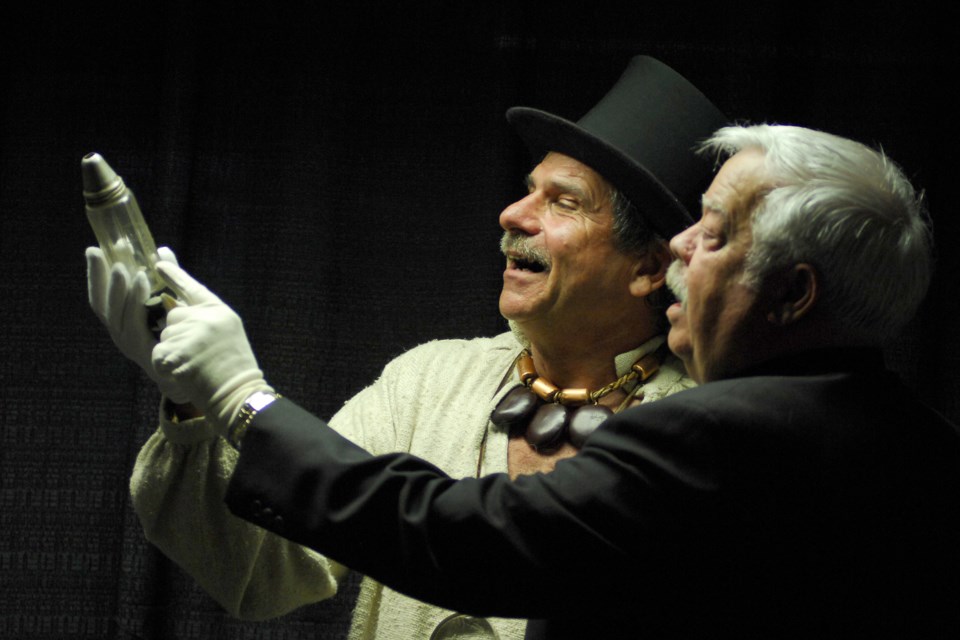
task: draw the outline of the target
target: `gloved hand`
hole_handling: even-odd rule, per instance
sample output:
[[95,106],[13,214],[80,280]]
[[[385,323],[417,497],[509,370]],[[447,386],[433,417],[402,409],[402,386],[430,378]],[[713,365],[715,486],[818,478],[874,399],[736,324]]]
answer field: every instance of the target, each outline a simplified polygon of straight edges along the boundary
[[193,404],[201,409],[222,435],[227,434],[245,400],[256,391],[274,392],[265,381],[248,341],[240,317],[214,294],[173,262],[158,263],[158,271],[183,304],[169,311],[159,344],[153,349],[152,360],[155,371],[166,382],[184,390]]
[[[162,394],[177,404],[188,403],[188,396],[171,380],[163,380],[156,374],[151,361],[152,350],[158,341],[148,327],[147,310],[144,304],[150,295],[149,284],[146,274],[141,272],[132,277],[125,264],[119,263],[109,266],[100,247],[88,247],[86,251],[88,286],[88,298],[91,308],[108,330],[112,339],[123,355],[137,364],[159,387]],[[178,264],[174,254],[168,247],[159,247],[158,251],[161,261]]]

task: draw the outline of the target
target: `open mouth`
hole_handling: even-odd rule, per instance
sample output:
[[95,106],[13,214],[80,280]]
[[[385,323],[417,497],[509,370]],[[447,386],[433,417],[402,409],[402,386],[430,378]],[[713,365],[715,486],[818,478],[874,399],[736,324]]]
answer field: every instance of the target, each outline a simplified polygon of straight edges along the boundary
[[540,262],[519,258],[512,258],[508,264],[508,268],[535,273],[541,273],[547,270],[546,266]]
[[500,247],[502,252],[507,258],[507,269],[523,271],[535,274],[543,273],[550,270],[551,258],[546,250],[532,243],[528,237],[517,234],[508,233],[503,234]]

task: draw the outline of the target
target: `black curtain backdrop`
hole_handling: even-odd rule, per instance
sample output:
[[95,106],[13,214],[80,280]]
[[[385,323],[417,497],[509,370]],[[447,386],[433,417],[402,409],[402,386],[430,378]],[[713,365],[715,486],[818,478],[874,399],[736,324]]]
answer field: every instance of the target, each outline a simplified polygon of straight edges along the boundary
[[513,104],[539,107],[576,119],[612,85],[631,56],[642,53],[660,58],[688,77],[736,121],[804,124],[882,146],[927,193],[939,247],[939,272],[920,317],[886,354],[920,395],[953,419],[959,420],[960,341],[957,336],[955,175],[953,94],[958,58],[947,16],[920,10],[921,3],[870,3],[868,13],[839,2],[828,8],[800,3],[728,4],[704,12],[676,3],[633,2],[630,9],[611,10],[600,1],[567,8],[555,2],[387,2],[316,6],[311,3],[182,2],[37,4],[4,17],[0,55],[3,85],[0,136],[0,327],[0,638],[342,638],[347,630],[355,584],[333,601],[310,606],[278,620],[255,623],[233,620],[146,541],[130,508],[127,484],[134,457],[156,425],[158,393],[144,376],[121,357],[87,306],[83,249],[94,241],[83,211],[78,163],[86,152],[99,151],[135,191],[158,242],[173,247],[183,265],[240,312],[267,377],[277,389],[325,417],[374,378],[389,359],[426,339],[492,335],[505,327],[496,310],[501,267],[497,214],[520,194],[530,159],[503,118]]

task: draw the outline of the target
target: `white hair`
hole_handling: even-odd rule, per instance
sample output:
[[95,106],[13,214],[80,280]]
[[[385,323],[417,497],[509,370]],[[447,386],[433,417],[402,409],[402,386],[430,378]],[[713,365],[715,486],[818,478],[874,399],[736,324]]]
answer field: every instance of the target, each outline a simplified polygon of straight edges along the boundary
[[928,288],[932,267],[932,238],[922,200],[898,166],[883,154],[853,140],[794,126],[755,125],[723,127],[704,143],[701,150],[727,156],[751,148],[763,151],[770,189],[762,194],[752,214],[753,242],[745,265],[745,281],[756,288],[773,272],[804,261],[816,267],[821,281],[821,303],[843,330],[870,341],[881,341],[897,334],[915,313]]

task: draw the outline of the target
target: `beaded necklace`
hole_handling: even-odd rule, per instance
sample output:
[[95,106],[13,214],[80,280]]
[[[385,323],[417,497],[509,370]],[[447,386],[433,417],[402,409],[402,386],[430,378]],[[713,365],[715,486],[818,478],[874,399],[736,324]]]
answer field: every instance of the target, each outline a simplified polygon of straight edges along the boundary
[[[506,394],[492,411],[490,419],[495,425],[508,430],[511,436],[522,434],[529,444],[538,451],[548,453],[558,449],[566,438],[577,448],[581,448],[585,440],[599,425],[615,412],[609,408],[598,403],[600,399],[635,379],[642,383],[658,371],[666,350],[662,347],[638,359],[626,374],[609,384],[594,391],[583,388],[560,388],[538,374],[529,350],[523,349],[514,363],[521,384]],[[633,396],[632,392],[618,409],[622,409]]]

